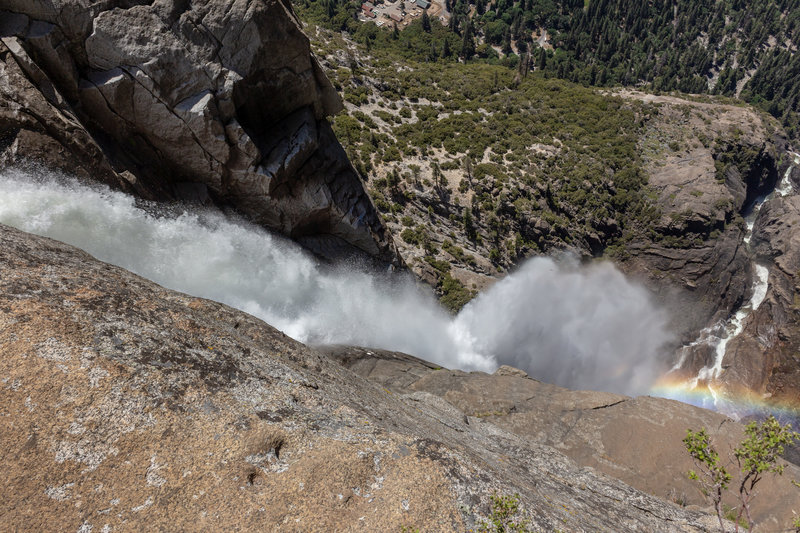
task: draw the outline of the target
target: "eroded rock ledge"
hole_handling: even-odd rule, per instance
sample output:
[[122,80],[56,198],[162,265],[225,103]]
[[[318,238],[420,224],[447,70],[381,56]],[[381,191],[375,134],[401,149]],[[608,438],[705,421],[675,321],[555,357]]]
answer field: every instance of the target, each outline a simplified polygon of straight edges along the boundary
[[0,164],[19,164],[33,160],[108,183],[151,199],[166,200],[177,199],[231,206],[257,223],[279,231],[325,255],[336,256],[354,248],[386,262],[400,263],[390,235],[380,220],[358,176],[334,136],[325,117],[338,111],[342,103],[310,52],[309,44],[288,3],[277,0],[222,0],[213,2],[52,0],[48,1],[4,0],[0,12]]
[[486,510],[491,493],[518,493],[533,526],[546,531],[710,531],[715,521],[710,515],[663,501],[573,462],[553,448],[519,436],[424,391],[405,394],[374,384],[247,314],[213,302],[170,291],[63,244],[0,226],[0,435],[2,477],[0,507],[4,525],[18,531],[75,531],[92,525],[94,531],[168,530],[399,531],[405,526],[425,531],[467,531]]
[[[723,415],[671,400],[644,396],[635,398],[603,392],[575,391],[534,380],[519,369],[502,366],[492,375],[444,369],[403,353],[343,346],[327,346],[321,351],[345,367],[396,394],[424,397],[431,396],[468,417],[487,421],[528,441],[551,446],[584,467],[589,467],[624,481],[638,489],[663,498],[702,506],[707,502],[694,482],[689,480],[686,473],[695,467],[682,445],[687,429],[707,428],[718,450],[733,450],[744,437],[743,427]],[[790,482],[800,476],[800,466],[789,464],[783,477],[765,477],[753,502],[753,515],[759,530],[784,531],[794,518],[792,510],[800,507],[800,491]],[[734,497],[726,497],[725,503],[733,507],[737,503]]]

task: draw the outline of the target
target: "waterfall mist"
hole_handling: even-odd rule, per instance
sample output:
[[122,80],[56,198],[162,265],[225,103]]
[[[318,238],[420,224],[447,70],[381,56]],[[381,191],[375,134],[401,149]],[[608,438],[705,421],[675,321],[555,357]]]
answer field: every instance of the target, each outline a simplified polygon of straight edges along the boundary
[[502,363],[525,369],[532,377],[572,388],[596,389],[634,394],[645,392],[661,372],[660,349],[669,339],[666,315],[652,303],[646,290],[628,280],[608,262],[585,267],[569,261],[557,262],[548,258],[533,258],[474,300],[455,318],[446,313],[430,295],[405,276],[377,276],[352,267],[321,267],[315,259],[293,243],[243,221],[230,219],[215,211],[187,210],[170,214],[154,206],[139,207],[132,197],[98,187],[89,187],[53,175],[12,169],[0,172],[0,222],[74,245],[107,262],[113,263],[170,288],[226,303],[260,318],[302,342],[352,344],[407,352],[450,368],[491,371]]
[[611,263],[603,262],[583,267],[572,261],[556,262],[548,258],[535,258],[526,262],[516,272],[499,282],[475,300],[460,313],[456,320],[472,337],[473,348],[479,353],[495,354],[499,362],[524,369],[532,376],[543,381],[578,388],[634,393],[645,392],[664,369],[659,363],[661,350],[671,339],[666,326],[667,318],[652,302],[645,289],[628,281]]

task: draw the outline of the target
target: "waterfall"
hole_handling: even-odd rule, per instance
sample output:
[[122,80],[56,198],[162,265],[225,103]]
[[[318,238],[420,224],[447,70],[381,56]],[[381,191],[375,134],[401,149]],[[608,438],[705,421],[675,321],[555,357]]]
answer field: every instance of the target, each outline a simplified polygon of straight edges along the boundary
[[663,370],[657,361],[669,337],[666,315],[653,304],[647,290],[625,278],[609,261],[583,266],[576,261],[534,257],[479,296],[454,317],[443,310],[435,299],[405,276],[378,276],[349,265],[325,268],[297,245],[250,224],[207,210],[167,210],[100,187],[89,187],[49,174],[11,169],[0,172],[0,222],[78,246],[104,261],[116,264],[170,288],[226,303],[256,316],[298,340],[313,344],[340,343],[403,351],[450,368],[491,371],[501,364],[510,364],[526,370],[532,377],[572,388],[590,388],[631,394],[645,392]]
[[[723,363],[728,344],[742,332],[747,318],[758,309],[765,298],[769,287],[769,269],[764,265],[759,264],[753,261],[754,276],[750,299],[727,319],[703,329],[696,340],[682,347],[679,351],[679,358],[668,374],[657,383],[650,391],[656,395],[681,400],[708,408],[724,411],[733,416],[737,416],[735,402],[721,396],[716,383],[723,374]],[[776,195],[783,197],[793,193],[793,186],[790,179],[792,170],[800,163],[800,154],[790,152],[792,162],[773,192],[763,197],[757,198],[750,212],[745,218],[746,231],[743,240],[744,244],[749,247],[756,218],[765,202]],[[677,375],[686,363],[690,353],[697,347],[703,345],[713,348],[714,360],[710,365],[700,369],[695,377],[687,379],[674,379],[671,375]]]

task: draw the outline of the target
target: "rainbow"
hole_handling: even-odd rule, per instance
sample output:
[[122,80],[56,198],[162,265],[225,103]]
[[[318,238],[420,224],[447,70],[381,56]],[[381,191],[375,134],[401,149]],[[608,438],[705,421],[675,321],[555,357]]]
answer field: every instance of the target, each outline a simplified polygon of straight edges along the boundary
[[670,372],[662,376],[650,389],[648,393],[652,396],[670,399],[722,413],[738,421],[744,421],[763,418],[772,415],[783,423],[789,422],[796,428],[800,428],[800,402],[796,399],[773,398],[768,395],[762,395],[747,389],[728,390],[722,383],[704,381],[693,378],[687,379],[676,372]]

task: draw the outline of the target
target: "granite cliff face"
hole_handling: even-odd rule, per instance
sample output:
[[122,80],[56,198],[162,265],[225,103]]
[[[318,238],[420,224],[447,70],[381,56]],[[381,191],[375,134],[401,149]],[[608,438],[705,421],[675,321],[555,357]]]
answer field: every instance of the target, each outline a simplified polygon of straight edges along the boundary
[[381,222],[354,169],[335,138],[325,117],[339,111],[341,102],[309,50],[309,44],[288,4],[278,1],[236,0],[194,3],[166,0],[150,2],[63,0],[37,2],[4,0],[0,6],[0,163],[19,164],[34,160],[107,183],[150,199],[187,201],[231,206],[254,221],[296,239],[323,255],[336,256],[358,250],[385,262],[399,263],[392,240]]
[[[778,402],[793,405],[800,401],[800,302],[798,295],[800,291],[800,196],[793,195],[784,197],[776,197],[765,203],[755,223],[753,234],[753,249],[759,262],[770,265],[769,287],[764,302],[746,326],[742,338],[732,344],[726,365],[734,380],[762,393]],[[791,179],[798,188],[797,172],[793,171]],[[762,354],[762,359],[747,356],[755,351]]]
[[[122,269],[104,264],[69,246],[0,225],[0,436],[2,476],[0,510],[5,526],[18,531],[119,531],[148,529],[264,531],[400,531],[404,526],[425,531],[467,531],[486,513],[491,493],[520,494],[524,514],[535,528],[550,531],[711,531],[715,519],[700,510],[678,507],[573,462],[556,449],[487,421],[486,416],[460,404],[458,386],[451,395],[372,383],[247,314],[213,302],[166,290]],[[494,378],[478,374],[465,376],[479,381]],[[430,364],[415,367],[430,374]]]
[[[742,332],[728,343],[718,383],[734,395],[763,396],[796,405],[800,394],[795,355],[798,320],[794,315],[794,278],[798,269],[791,270],[793,253],[788,245],[793,225],[782,220],[797,196],[790,186],[784,193],[787,197],[772,193],[794,162],[788,139],[774,120],[747,107],[622,91],[620,95],[655,105],[657,110],[642,138],[648,181],[661,215],[648,233],[630,243],[620,263],[627,273],[640,277],[672,312],[674,327],[682,336],[684,362],[681,372],[685,377],[695,377],[701,368],[714,366],[714,346],[704,342],[693,344],[702,336],[701,330],[723,323],[749,302],[757,285],[755,264],[768,268],[767,297],[755,312],[744,319]],[[666,139],[677,139],[679,150],[652,150]],[[762,208],[756,206],[767,197]]]
[[[746,231],[743,217],[750,211],[756,198],[772,191],[790,162],[787,140],[774,119],[747,107],[710,102],[699,102],[671,96],[657,96],[622,90],[620,96],[652,105],[655,111],[644,129],[640,143],[644,156],[644,167],[659,215],[651,227],[643,228],[638,238],[628,245],[621,261],[626,270],[649,280],[649,286],[673,307],[678,300],[684,303],[674,314],[679,330],[692,336],[705,325],[726,317],[745,300],[752,284],[751,252],[743,241]],[[672,148],[665,145],[668,140],[673,144]]]
[[[668,96],[655,96],[628,92],[624,95],[659,105],[658,119],[645,137],[644,144],[653,137],[679,135],[688,139],[680,152],[650,158],[648,165],[649,185],[656,193],[662,216],[653,229],[657,238],[631,243],[630,256],[621,263],[628,273],[642,276],[654,292],[673,310],[677,330],[684,332],[683,342],[688,344],[698,338],[698,329],[725,321],[750,300],[757,286],[756,264],[767,269],[766,294],[762,303],[744,319],[741,333],[728,342],[718,383],[734,397],[741,395],[765,399],[767,404],[796,406],[800,401],[800,335],[800,313],[798,306],[800,259],[797,255],[798,227],[797,162],[783,131],[770,119],[746,107],[696,102]],[[688,349],[683,371],[693,377],[701,367],[713,365],[715,354],[708,344],[701,343]]]

